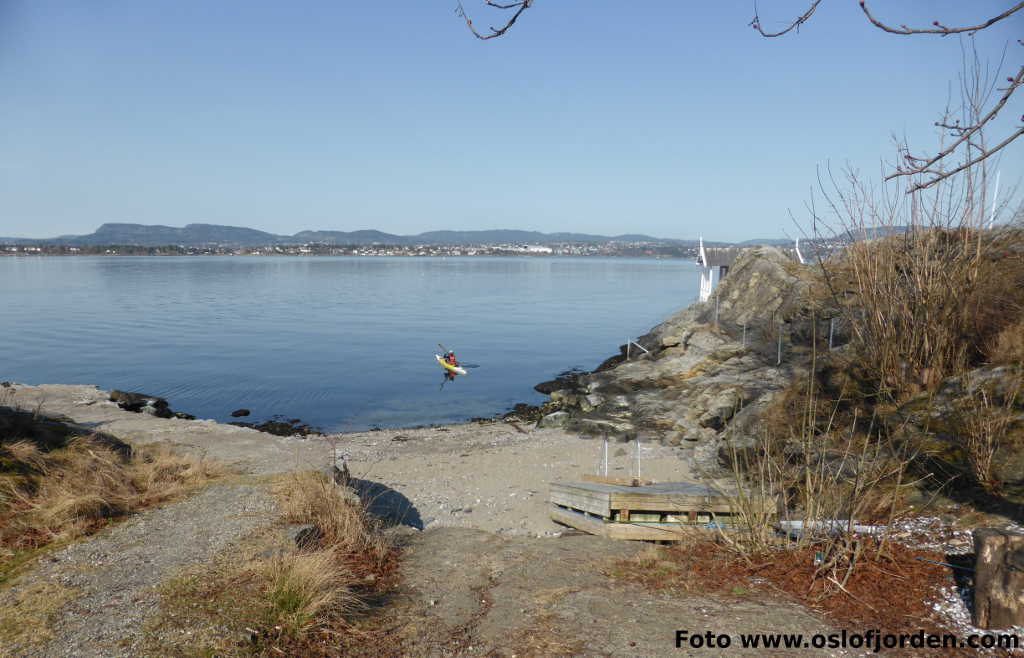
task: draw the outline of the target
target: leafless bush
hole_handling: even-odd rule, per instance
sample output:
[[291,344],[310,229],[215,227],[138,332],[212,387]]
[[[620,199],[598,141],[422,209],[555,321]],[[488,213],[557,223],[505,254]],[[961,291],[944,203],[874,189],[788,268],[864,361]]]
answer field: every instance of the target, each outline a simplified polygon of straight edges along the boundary
[[[726,440],[732,456],[732,475],[736,492],[729,497],[741,532],[733,534],[721,533],[721,539],[749,561],[779,547],[778,526],[792,533],[794,548],[803,549],[813,545],[821,557],[814,578],[827,580],[824,592],[841,591],[855,569],[864,545],[856,533],[857,525],[889,525],[899,511],[905,488],[905,470],[912,457],[906,445],[892,440],[884,428],[869,419],[859,419],[856,410],[850,417],[840,413],[841,400],[822,400],[812,367],[806,381],[794,383],[789,394],[777,400],[775,413],[766,413],[764,427],[757,440],[741,448],[735,440]],[[884,541],[873,544],[877,556],[886,546]],[[775,510],[763,504],[765,499],[778,501]],[[844,417],[849,426],[838,426],[839,419]]]
[[1018,375],[1009,391],[1000,400],[998,396],[981,389],[977,391],[968,404],[961,406],[961,414],[966,456],[974,478],[981,487],[991,494],[999,494],[1005,484],[997,474],[997,459],[1003,449],[1015,440],[1011,430],[1016,423],[1019,415],[1015,408],[1021,388],[1021,379]]

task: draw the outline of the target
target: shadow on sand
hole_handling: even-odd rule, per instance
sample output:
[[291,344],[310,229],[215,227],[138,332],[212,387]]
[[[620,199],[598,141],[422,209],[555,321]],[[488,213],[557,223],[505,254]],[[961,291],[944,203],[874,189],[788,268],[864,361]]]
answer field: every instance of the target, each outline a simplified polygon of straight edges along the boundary
[[350,478],[349,483],[363,502],[368,512],[388,525],[405,525],[419,530],[423,530],[423,521],[418,511],[407,497],[395,490],[377,482],[355,478]]

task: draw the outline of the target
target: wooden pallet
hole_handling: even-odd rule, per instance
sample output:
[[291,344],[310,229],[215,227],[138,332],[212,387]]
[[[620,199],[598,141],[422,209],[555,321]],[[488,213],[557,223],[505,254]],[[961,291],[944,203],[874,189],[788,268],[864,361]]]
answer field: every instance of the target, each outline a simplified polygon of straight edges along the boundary
[[[717,490],[702,484],[679,482],[641,485],[637,486],[588,481],[584,482],[555,482],[550,484],[550,517],[557,522],[592,534],[621,539],[673,541],[697,528],[706,528],[714,524],[727,524],[734,512],[727,497]],[[773,501],[763,500],[764,506],[773,505]]]

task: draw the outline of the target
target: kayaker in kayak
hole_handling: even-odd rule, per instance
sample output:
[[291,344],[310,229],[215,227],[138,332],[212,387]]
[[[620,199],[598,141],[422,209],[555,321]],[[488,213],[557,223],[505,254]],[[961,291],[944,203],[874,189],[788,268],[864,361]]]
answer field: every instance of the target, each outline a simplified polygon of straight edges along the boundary
[[458,368],[459,364],[453,351],[447,351],[444,357],[445,362],[450,365]]

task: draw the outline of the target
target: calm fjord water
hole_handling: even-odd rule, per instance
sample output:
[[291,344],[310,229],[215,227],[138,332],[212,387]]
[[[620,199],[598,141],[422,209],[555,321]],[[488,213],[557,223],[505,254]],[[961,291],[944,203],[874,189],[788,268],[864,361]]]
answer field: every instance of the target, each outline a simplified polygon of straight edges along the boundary
[[[538,403],[546,398],[532,391],[532,386],[572,367],[593,369],[628,338],[636,337],[695,299],[696,273],[691,261],[642,259],[297,257],[64,257],[56,258],[0,258],[0,379],[32,384],[71,383],[138,391],[166,397],[174,410],[227,422],[231,411],[245,406],[257,421],[278,414],[335,431],[455,422],[499,413],[519,402]],[[443,373],[434,360],[438,342],[455,349],[460,360],[481,366],[441,388]]]

